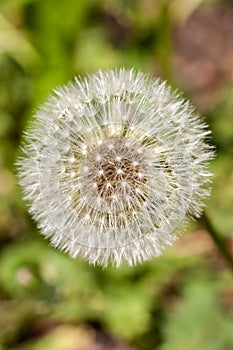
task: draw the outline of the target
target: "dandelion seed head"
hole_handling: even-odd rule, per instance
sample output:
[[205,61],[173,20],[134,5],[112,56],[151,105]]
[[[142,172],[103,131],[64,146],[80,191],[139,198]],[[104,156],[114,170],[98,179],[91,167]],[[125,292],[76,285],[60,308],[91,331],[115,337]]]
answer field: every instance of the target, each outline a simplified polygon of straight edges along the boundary
[[211,175],[208,171],[208,164],[213,155],[211,148],[206,142],[209,132],[191,105],[178,95],[172,92],[167,85],[142,73],[121,69],[93,74],[82,80],[78,78],[67,86],[55,90],[55,94],[37,111],[34,122],[25,135],[24,155],[18,160],[18,172],[25,199],[30,203],[30,211],[36,221],[43,235],[50,238],[52,245],[66,251],[73,259],[79,256],[91,263],[106,266],[111,262],[118,266],[126,260],[131,266],[157,256],[161,255],[165,247],[170,245],[177,239],[180,227],[189,218],[200,216],[209,193],[209,184]]

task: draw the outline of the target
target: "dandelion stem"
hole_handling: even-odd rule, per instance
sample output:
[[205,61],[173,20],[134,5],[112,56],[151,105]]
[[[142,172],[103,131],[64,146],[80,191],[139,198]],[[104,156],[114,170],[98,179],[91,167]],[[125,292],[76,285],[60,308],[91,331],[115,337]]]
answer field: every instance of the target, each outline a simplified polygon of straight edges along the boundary
[[208,232],[218,249],[221,253],[227,263],[228,263],[232,270],[233,270],[233,257],[230,251],[229,251],[223,238],[221,238],[216,228],[206,213],[204,213],[202,217],[202,221],[205,227],[208,231]]

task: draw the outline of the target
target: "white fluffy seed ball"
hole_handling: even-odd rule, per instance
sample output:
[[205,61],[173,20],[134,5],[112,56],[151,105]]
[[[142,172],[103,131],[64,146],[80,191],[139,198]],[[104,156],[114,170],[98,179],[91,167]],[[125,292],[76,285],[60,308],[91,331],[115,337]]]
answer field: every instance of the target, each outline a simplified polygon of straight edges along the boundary
[[209,132],[191,105],[180,96],[171,92],[170,88],[165,83],[133,70],[119,69],[106,72],[100,71],[83,79],[77,79],[63,88],[59,88],[37,112],[33,123],[26,132],[23,149],[24,155],[17,161],[19,178],[25,198],[30,203],[30,211],[43,235],[50,238],[52,245],[66,251],[73,259],[79,256],[90,263],[105,266],[110,262],[118,266],[124,261],[134,265],[160,255],[166,246],[172,244],[176,239],[181,226],[187,218],[200,216],[204,205],[204,201],[209,194],[208,184],[212,175],[208,171],[208,164],[213,155],[211,148],[205,141]]

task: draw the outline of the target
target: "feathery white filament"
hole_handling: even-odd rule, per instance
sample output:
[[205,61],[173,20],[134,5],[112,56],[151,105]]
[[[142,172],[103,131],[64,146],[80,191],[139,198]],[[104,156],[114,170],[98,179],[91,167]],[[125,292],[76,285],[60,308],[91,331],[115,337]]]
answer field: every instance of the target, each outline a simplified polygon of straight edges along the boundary
[[100,71],[82,80],[78,79],[64,87],[55,90],[55,95],[50,97],[47,103],[37,112],[34,124],[26,133],[24,151],[24,156],[18,160],[19,178],[24,191],[25,199],[29,201],[31,213],[38,223],[43,235],[50,238],[53,245],[68,252],[73,258],[80,256],[91,263],[106,266],[110,261],[118,266],[124,259],[131,265],[160,255],[166,245],[171,245],[177,237],[177,230],[187,217],[197,217],[201,215],[205,198],[209,195],[208,184],[211,175],[207,170],[208,162],[213,156],[210,146],[205,143],[205,139],[209,132],[189,103],[173,93],[165,83],[152,79],[142,73],[122,69],[105,72]]

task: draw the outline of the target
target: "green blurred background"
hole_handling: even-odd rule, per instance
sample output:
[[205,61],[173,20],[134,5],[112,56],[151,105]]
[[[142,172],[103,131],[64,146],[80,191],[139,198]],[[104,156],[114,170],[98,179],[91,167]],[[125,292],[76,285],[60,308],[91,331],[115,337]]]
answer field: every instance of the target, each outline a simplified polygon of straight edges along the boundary
[[42,103],[54,87],[64,84],[76,75],[83,75],[101,68],[106,69],[117,66],[134,67],[168,80],[173,87],[181,89],[205,117],[213,132],[213,142],[217,150],[217,156],[210,166],[215,174],[212,195],[208,201],[207,214],[229,250],[233,251],[232,233],[233,228],[233,1],[162,0],[0,0],[0,350],[129,350],[133,349],[152,350],[233,350],[233,282],[229,267],[214,245],[201,220],[191,225],[186,233],[173,248],[167,250],[164,256],[134,268],[123,266],[117,269],[111,267],[104,269],[92,267],[81,261],[71,260],[64,254],[54,250],[40,235],[28,213],[15,179],[14,163],[18,154],[22,132],[38,105]]

